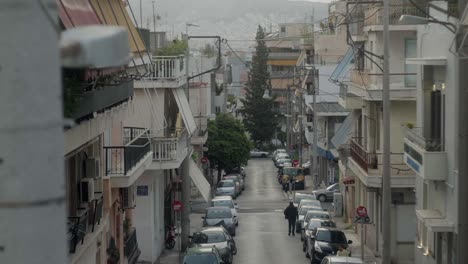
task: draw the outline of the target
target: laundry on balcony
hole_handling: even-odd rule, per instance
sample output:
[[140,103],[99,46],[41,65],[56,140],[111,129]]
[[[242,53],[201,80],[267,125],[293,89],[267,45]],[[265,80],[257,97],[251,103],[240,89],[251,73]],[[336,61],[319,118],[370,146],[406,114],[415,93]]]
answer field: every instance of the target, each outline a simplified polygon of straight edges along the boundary
[[188,101],[187,97],[183,88],[179,88],[175,89],[172,89],[173,94],[175,99],[178,106],[188,133],[191,135],[196,131],[197,127]]
[[189,166],[190,176],[192,180],[202,195],[205,201],[209,202],[211,195],[211,189],[210,185],[206,179],[202,172],[193,160],[190,157],[189,162]]

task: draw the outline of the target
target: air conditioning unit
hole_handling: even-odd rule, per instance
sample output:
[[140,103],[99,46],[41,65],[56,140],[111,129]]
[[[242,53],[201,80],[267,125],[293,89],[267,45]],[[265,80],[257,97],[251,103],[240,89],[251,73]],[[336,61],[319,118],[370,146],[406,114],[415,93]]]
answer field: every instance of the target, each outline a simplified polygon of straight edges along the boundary
[[125,188],[120,188],[120,193],[122,205],[123,210],[124,209],[128,209],[135,208],[135,195],[133,186]]
[[84,178],[80,181],[81,201],[82,202],[90,202],[94,200],[94,178]]
[[86,169],[86,178],[99,178],[100,176],[100,163],[98,159],[86,159],[85,163]]

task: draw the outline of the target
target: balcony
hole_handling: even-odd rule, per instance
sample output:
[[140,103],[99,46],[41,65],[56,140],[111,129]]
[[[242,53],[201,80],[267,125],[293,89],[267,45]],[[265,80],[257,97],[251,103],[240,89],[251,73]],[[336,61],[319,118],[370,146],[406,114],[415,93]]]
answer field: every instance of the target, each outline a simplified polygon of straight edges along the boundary
[[188,154],[187,137],[187,131],[184,129],[170,129],[170,131],[166,132],[166,136],[152,137],[152,143],[153,161],[150,166],[150,169],[156,170],[165,169],[172,169],[179,168],[182,162]]
[[194,145],[201,145],[205,144],[208,138],[208,130],[206,125],[204,126],[197,126],[197,131],[191,138],[191,144]]
[[101,223],[101,219],[103,215],[103,198],[102,193],[95,193],[95,199],[89,204],[92,206],[85,208],[79,208],[74,216],[68,217],[68,232],[67,237],[68,243],[69,253],[72,254],[76,253],[78,245],[89,244],[93,239],[86,235],[92,233],[97,234],[103,230],[97,228]]
[[[151,146],[149,138],[148,131],[138,135],[133,134],[136,138],[131,139],[127,136],[132,136],[132,131],[131,127],[124,129],[124,141],[131,140],[123,146],[105,146],[104,148],[106,164],[105,165],[105,175],[111,177],[111,185],[115,188],[117,187],[122,188],[131,186],[142,174],[147,166],[151,163]],[[133,130],[135,134],[137,130]]]
[[[421,17],[427,17],[427,14],[429,14],[429,7],[421,7],[421,10],[411,5],[390,5],[389,10],[389,25],[398,25],[403,29],[409,26],[405,25],[400,25],[399,20],[402,15],[411,15]],[[368,7],[365,11],[364,17],[366,18],[364,22],[364,26],[383,26],[383,8],[380,4],[379,6]],[[414,26],[410,26],[409,28],[414,28]]]
[[270,52],[268,55],[268,59],[271,60],[285,60],[298,59],[300,55],[300,52]]
[[[363,147],[354,139],[350,141],[350,156],[351,158],[349,164],[350,167],[366,186],[371,187],[380,188],[382,183],[383,165],[383,153],[370,153]],[[390,156],[391,180],[391,187],[401,187],[405,188],[410,187],[414,187],[414,173],[408,165],[404,161],[404,153],[391,153]]]
[[93,118],[94,113],[99,113],[111,108],[121,103],[128,101],[133,95],[133,82],[122,82],[117,85],[104,86],[95,88],[89,88],[89,90],[83,89],[79,89],[72,94],[78,99],[73,101],[65,100],[64,102],[65,114],[66,116],[75,120],[80,120]]
[[425,180],[438,181],[445,181],[448,173],[448,161],[447,152],[443,151],[443,142],[439,139],[428,139],[424,137],[421,128],[409,128],[405,127],[404,131],[405,135],[404,144],[404,159],[407,165],[413,169],[416,173],[418,175]]
[[[371,73],[369,69],[360,70],[354,69],[350,71],[350,82],[348,86],[348,92],[362,97],[369,100],[382,100],[382,79],[383,75],[380,73]],[[416,73],[390,73],[390,95],[392,100],[396,100],[402,98],[416,98]]]
[[128,264],[135,264],[138,260],[139,257],[141,253],[141,251],[138,247],[137,237],[136,234],[136,230],[134,229],[130,231],[129,235],[126,236],[124,244],[124,255],[127,259],[128,260]]
[[184,56],[153,56],[152,60],[152,64],[150,66],[150,70],[151,72],[149,76],[144,77],[137,81],[135,81],[135,88],[178,88],[186,84],[187,78],[186,73]]

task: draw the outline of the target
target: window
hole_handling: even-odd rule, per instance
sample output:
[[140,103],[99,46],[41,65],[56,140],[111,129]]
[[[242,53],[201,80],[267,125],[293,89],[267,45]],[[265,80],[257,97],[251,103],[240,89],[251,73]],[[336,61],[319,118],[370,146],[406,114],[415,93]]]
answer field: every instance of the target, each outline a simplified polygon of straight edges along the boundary
[[285,26],[281,26],[281,30],[280,28],[281,32],[282,33],[286,33],[286,27]]
[[[404,81],[406,87],[415,87],[416,85],[416,75],[417,65],[412,65],[406,64],[406,59],[405,62],[405,77]],[[417,41],[414,39],[406,39],[405,42],[405,59],[408,58],[413,58],[417,57],[417,45],[416,47]]]

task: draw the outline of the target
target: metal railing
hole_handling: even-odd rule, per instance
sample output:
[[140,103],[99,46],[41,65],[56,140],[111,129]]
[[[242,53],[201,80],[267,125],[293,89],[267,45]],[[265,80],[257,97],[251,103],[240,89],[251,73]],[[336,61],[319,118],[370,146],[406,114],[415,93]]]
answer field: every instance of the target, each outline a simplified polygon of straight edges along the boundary
[[[419,9],[411,5],[390,5],[389,10],[389,25],[396,25],[400,24],[399,20],[402,15],[411,15],[421,17],[427,17],[427,14],[429,14],[429,8],[426,6]],[[383,10],[382,6],[373,6],[375,7],[370,7],[365,10],[365,18],[364,26],[379,25],[383,25]]]
[[425,138],[423,135],[423,129],[419,127],[415,127],[411,128],[405,126],[404,128],[405,136],[407,139],[413,142],[418,145],[422,148],[429,152],[438,152],[443,150],[443,143],[441,139],[440,138],[436,139]]
[[[382,87],[382,79],[383,75],[380,73],[370,73],[369,69],[360,70],[354,69],[350,71],[350,81],[354,84],[366,88],[371,88],[370,86]],[[390,85],[395,87],[396,86],[404,88],[415,88],[416,84],[416,79],[417,73],[391,73],[390,76]]]
[[138,137],[129,142],[124,146],[108,146],[104,147],[106,163],[105,167],[105,171],[106,175],[127,175],[128,171],[135,167],[140,160],[151,150],[151,145],[149,139],[145,136],[145,132]]
[[123,141],[124,145],[128,144],[128,143],[136,138],[140,137],[143,133],[148,132],[148,129],[144,128],[136,127],[124,127],[123,130]]
[[96,195],[99,196],[94,201],[94,211],[92,221],[92,227],[91,232],[94,232],[95,226],[100,224],[100,220],[101,220],[103,213],[103,197],[102,193],[95,193],[95,197]]
[[129,235],[127,237],[125,241],[124,248],[124,254],[127,258],[129,264],[133,264],[136,263],[141,252],[138,247],[138,245],[136,233],[136,229],[133,229]]
[[[353,139],[350,143],[350,151],[351,157],[362,169],[368,173],[373,172],[378,175],[382,175],[383,171],[383,153],[369,153],[360,145]],[[404,159],[404,153],[390,153],[390,159],[391,175],[414,175],[413,171],[405,164]]]
[[176,79],[185,75],[185,65],[184,56],[153,56],[152,60],[152,64],[150,65],[150,69],[151,73],[149,77],[143,78],[146,79],[154,80],[163,79]]
[[68,224],[67,222],[68,228],[67,239],[68,241],[69,253],[75,253],[77,245],[81,241],[82,245],[86,234],[88,229],[89,213],[89,208],[79,208],[76,214],[76,216],[72,216],[68,217]]
[[185,135],[187,130],[183,129],[174,132],[170,134],[166,137],[156,137],[152,138],[153,160],[158,161],[167,161],[176,160],[180,158],[183,151],[187,146]]

